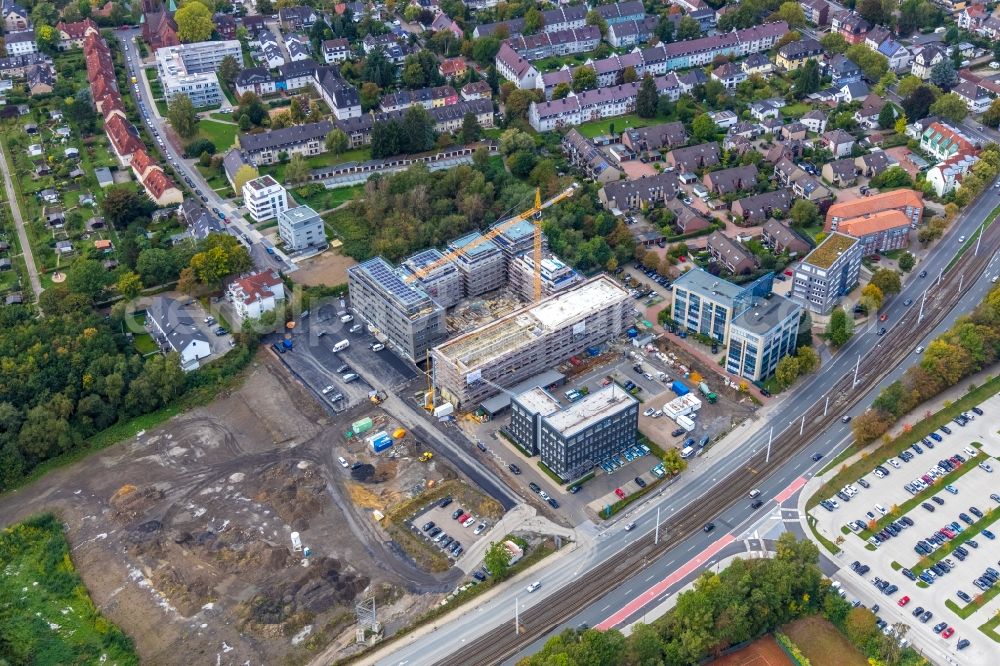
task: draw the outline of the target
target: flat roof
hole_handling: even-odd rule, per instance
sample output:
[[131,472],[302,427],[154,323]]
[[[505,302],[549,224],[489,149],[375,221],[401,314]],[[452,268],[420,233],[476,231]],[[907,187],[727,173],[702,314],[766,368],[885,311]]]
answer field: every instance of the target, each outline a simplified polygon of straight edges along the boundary
[[309,206],[304,205],[286,209],[278,214],[283,217],[287,222],[293,226],[297,226],[302,223],[311,221],[319,218],[319,214]]
[[621,387],[611,384],[566,407],[558,412],[546,417],[547,423],[566,437],[571,437],[609,416],[638,401]]
[[[456,249],[464,249],[464,253],[458,257],[461,259],[465,258],[473,260],[484,255],[499,252],[497,245],[491,240],[484,240],[484,236],[479,232],[473,232],[449,242],[450,247]],[[470,249],[465,249],[468,245],[475,243]]]
[[565,375],[554,370],[547,370],[535,376],[519,383],[507,390],[489,398],[481,402],[481,407],[490,414],[495,414],[510,406],[513,394],[519,396],[533,388],[550,386],[565,380]]
[[356,271],[364,273],[386,293],[392,297],[405,308],[419,305],[429,299],[422,291],[406,283],[392,266],[381,257],[375,257],[348,269],[350,271]]
[[831,267],[836,260],[845,252],[858,242],[857,238],[834,232],[833,232],[803,260],[803,262],[823,269],[827,269]]
[[770,331],[776,326],[793,314],[801,310],[801,306],[787,298],[773,293],[770,299],[760,301],[756,306],[745,311],[733,320],[732,326],[745,330],[757,335],[763,335]]
[[583,318],[590,313],[620,301],[627,301],[631,298],[628,292],[605,274],[601,274],[575,286],[562,291],[536,304],[527,306],[479,328],[459,336],[436,347],[436,351],[454,363],[460,363],[469,368],[477,367],[498,356],[552,331],[560,329]]
[[715,276],[700,268],[693,268],[685,273],[674,282],[675,288],[680,287],[701,294],[714,296],[718,300],[727,300],[731,303],[744,291],[745,287],[741,287],[719,277]]
[[517,401],[531,414],[539,414],[547,416],[559,411],[561,408],[559,401],[550,394],[543,388],[537,386],[516,396]]

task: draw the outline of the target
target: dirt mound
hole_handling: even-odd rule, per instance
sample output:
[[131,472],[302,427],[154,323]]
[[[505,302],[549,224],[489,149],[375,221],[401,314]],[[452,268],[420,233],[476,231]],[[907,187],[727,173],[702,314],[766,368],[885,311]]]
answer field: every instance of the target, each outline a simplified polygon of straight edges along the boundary
[[114,519],[120,523],[127,523],[141,516],[163,498],[163,493],[160,489],[150,486],[142,489],[130,484],[126,484],[113,494],[109,501],[112,508]]
[[295,461],[287,461],[268,468],[258,478],[259,483],[252,498],[257,502],[270,504],[282,519],[295,530],[303,531],[309,528],[309,518],[323,513],[324,507],[328,504],[325,500],[325,481],[314,465],[299,470]]
[[375,466],[368,464],[361,464],[351,468],[351,478],[359,482],[373,482],[375,474]]
[[213,600],[212,590],[213,586],[212,582],[193,573],[184,573],[165,562],[163,565],[152,573],[151,578],[154,587],[167,597],[180,614],[186,617],[190,617],[199,611],[203,605]]

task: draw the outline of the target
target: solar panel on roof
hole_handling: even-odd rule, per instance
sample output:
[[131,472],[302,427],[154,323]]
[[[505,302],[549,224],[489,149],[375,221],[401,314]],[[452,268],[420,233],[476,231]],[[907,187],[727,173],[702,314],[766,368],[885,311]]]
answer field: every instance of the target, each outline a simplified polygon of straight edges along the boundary
[[422,294],[405,283],[394,270],[383,261],[377,258],[363,264],[363,270],[384,289],[401,303],[405,305],[412,305],[418,303],[425,298]]

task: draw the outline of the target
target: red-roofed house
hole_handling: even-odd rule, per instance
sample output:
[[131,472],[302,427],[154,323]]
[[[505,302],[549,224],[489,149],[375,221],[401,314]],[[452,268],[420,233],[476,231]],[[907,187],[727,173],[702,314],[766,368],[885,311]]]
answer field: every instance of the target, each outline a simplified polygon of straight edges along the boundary
[[460,57],[445,59],[439,66],[439,73],[446,78],[452,78],[461,76],[465,73],[467,68],[464,59]]
[[149,171],[143,183],[148,196],[159,206],[163,206],[182,203],[183,199],[183,195],[170,178],[165,175],[161,168],[158,167]]
[[273,311],[277,303],[285,299],[284,287],[281,278],[274,272],[266,271],[249,275],[232,281],[229,285],[226,296],[232,303],[235,311],[241,320],[248,318],[259,319],[263,313]]
[[149,172],[153,169],[160,168],[156,162],[151,158],[145,148],[140,148],[133,153],[130,165],[137,180],[141,182],[145,179]]
[[83,47],[85,38],[88,33],[99,34],[99,28],[91,18],[87,18],[82,21],[69,23],[59,22],[56,26],[56,32],[58,37],[57,46],[60,50],[66,50]]
[[120,96],[117,92],[110,92],[94,102],[98,111],[105,120],[113,114],[125,119],[127,118],[125,108],[122,100]]

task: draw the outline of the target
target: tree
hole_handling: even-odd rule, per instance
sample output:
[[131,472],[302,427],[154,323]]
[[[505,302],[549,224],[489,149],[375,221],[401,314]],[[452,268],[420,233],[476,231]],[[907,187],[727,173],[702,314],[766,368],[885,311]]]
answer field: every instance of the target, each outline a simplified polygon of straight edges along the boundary
[[259,177],[259,173],[257,169],[251,165],[247,164],[242,164],[237,170],[233,179],[234,190],[237,197],[242,196],[243,187],[246,183]]
[[602,37],[606,35],[608,30],[608,26],[606,22],[598,12],[592,10],[587,13],[585,21],[586,25],[599,27]]
[[79,294],[92,301],[104,290],[108,280],[108,273],[98,261],[89,259],[81,259],[74,262],[67,272],[66,285],[71,292]]
[[950,59],[945,58],[932,67],[930,75],[930,82],[942,90],[950,90],[958,81],[958,76],[954,65]]
[[434,123],[427,111],[421,106],[412,106],[405,112],[401,126],[403,132],[404,144],[404,152],[415,153],[430,150],[434,145],[435,140]]
[[502,155],[509,155],[520,150],[533,151],[535,148],[535,142],[531,135],[515,128],[506,130],[500,135],[499,144],[499,149]]
[[178,39],[184,43],[202,42],[210,40],[214,27],[211,13],[206,6],[197,0],[190,0],[178,9],[173,16],[176,23]]
[[893,166],[886,170],[878,173],[871,179],[870,186],[883,190],[904,187],[910,187],[913,183],[912,179],[907,171],[897,166]]
[[349,140],[345,132],[338,128],[333,128],[327,135],[325,139],[325,145],[327,149],[335,155],[339,155],[345,152],[349,147]]
[[814,226],[820,219],[818,207],[811,200],[799,198],[795,200],[789,212],[789,216],[794,226],[801,227],[805,227]]
[[213,156],[217,151],[216,146],[209,139],[199,138],[189,143],[185,146],[184,153],[186,157],[193,158],[200,157],[201,154],[206,153]]
[[93,106],[91,94],[89,88],[82,88],[74,97],[66,99],[64,105],[64,112],[68,120],[73,123],[82,134],[90,134],[94,132],[96,127],[96,113]]
[[832,54],[843,54],[850,45],[843,36],[838,32],[829,32],[820,39],[820,43],[826,51]]
[[982,117],[982,123],[987,126],[995,129],[995,128],[1000,127],[1000,98],[993,101]]
[[219,66],[218,73],[220,78],[228,84],[232,85],[240,70],[240,66],[235,57],[228,55],[222,59]]
[[504,580],[509,574],[510,562],[510,556],[502,542],[491,542],[485,553],[483,562],[487,569],[496,580]]
[[902,104],[905,113],[910,122],[922,119],[928,115],[929,110],[935,99],[935,94],[933,89],[925,84],[923,84],[914,89],[910,95],[903,99]]
[[285,168],[284,178],[285,182],[296,183],[305,181],[308,177],[311,171],[309,166],[304,157],[299,153],[295,153]]
[[775,378],[779,385],[783,389],[789,387],[799,375],[799,363],[797,358],[793,356],[785,356],[779,360],[775,370]]
[[402,82],[405,87],[412,89],[418,89],[424,87],[426,82],[423,69],[420,64],[415,59],[411,60],[412,56],[408,58],[409,62],[405,63],[402,75]]
[[860,0],[857,5],[857,12],[872,25],[878,25],[885,22],[881,0]]
[[[168,119],[176,132],[183,138],[190,138],[197,134],[198,128],[198,118],[191,100],[187,94],[183,93],[177,93],[170,100],[168,106]],[[201,4],[195,2],[192,4]]]
[[537,97],[542,91],[534,90],[515,89],[508,94],[504,107],[509,118],[514,119],[522,119],[526,118],[532,101],[537,101]]
[[638,80],[638,74],[633,66],[627,66],[622,73],[622,83],[632,83]]
[[507,165],[512,174],[520,178],[526,178],[530,174],[536,163],[536,159],[534,153],[524,150],[513,153],[507,160]]
[[141,292],[143,288],[142,280],[138,274],[132,271],[129,271],[121,274],[116,283],[116,289],[120,295],[129,300],[137,297]]
[[793,73],[794,89],[795,95],[800,99],[818,91],[820,86],[821,79],[819,71],[819,67],[815,60],[810,59]]
[[853,334],[853,323],[844,309],[840,307],[836,307],[832,312],[826,328],[826,338],[836,347],[840,347],[847,343]]
[[888,71],[888,59],[883,55],[873,50],[863,43],[850,46],[844,53],[849,58],[861,68],[863,75],[868,81],[875,82],[879,81]]
[[916,89],[925,84],[921,78],[911,74],[902,78],[897,86],[897,93],[899,97],[904,99],[912,94]]
[[701,35],[701,27],[697,20],[696,20],[685,14],[677,24],[675,37],[676,41],[682,41],[696,38]]
[[796,340],[796,348],[800,350],[805,347],[811,347],[813,343],[812,334],[812,328],[813,324],[810,313],[807,309],[803,309],[800,317],[799,328]]
[[850,610],[845,621],[845,632],[852,643],[859,646],[863,645],[867,645],[878,636],[878,630],[875,616],[868,608],[857,607]]
[[820,359],[818,354],[812,347],[799,347],[796,353],[796,358],[798,359],[799,371],[800,374],[808,374],[816,371],[820,365]]
[[878,116],[878,123],[880,128],[887,129],[894,127],[897,114],[896,107],[890,103],[885,103]]
[[459,135],[459,141],[464,144],[469,144],[477,141],[480,137],[482,129],[476,117],[471,111],[464,115],[461,129]]
[[199,252],[192,256],[189,266],[200,283],[207,286],[219,286],[225,277],[246,271],[253,267],[253,262],[247,249],[232,236],[227,234],[210,234],[201,244]]
[[381,90],[377,84],[370,82],[366,82],[361,85],[359,94],[362,110],[366,112],[375,108],[380,104],[381,98]]
[[941,96],[929,107],[929,112],[934,115],[940,116],[953,123],[958,124],[962,122],[968,114],[968,107],[957,94],[951,92]]
[[559,100],[568,97],[572,90],[570,84],[565,82],[560,82],[553,88],[552,97],[553,100]]
[[373,83],[381,88],[385,88],[391,85],[395,78],[395,73],[396,67],[386,56],[382,47],[376,48],[366,57],[362,72],[362,80]]
[[781,4],[776,13],[779,20],[784,20],[788,25],[790,29],[797,29],[806,26],[806,18],[803,10],[797,2],[785,2]]
[[692,125],[692,134],[694,138],[701,142],[708,142],[716,140],[719,129],[712,118],[707,113],[703,113],[694,118]]
[[540,32],[544,26],[544,18],[541,12],[537,8],[533,7],[524,14],[524,34],[530,35]]
[[879,268],[873,274],[869,283],[877,286],[884,296],[896,294],[900,292],[901,288],[901,283],[900,274],[892,269],[884,268]]
[[636,114],[642,118],[652,118],[656,116],[659,98],[657,92],[655,81],[649,74],[644,76],[637,93],[636,104]]
[[584,65],[574,69],[572,77],[572,83],[573,91],[578,93],[587,90],[593,89],[597,87],[597,72],[591,67]]
[[101,206],[102,213],[113,226],[119,229],[124,229],[133,221],[141,217],[149,217],[155,205],[145,196],[123,186],[113,185],[106,190]]
[[487,65],[494,62],[495,57],[500,48],[500,43],[499,39],[493,36],[478,39],[473,42],[472,53],[472,58],[481,65]]
[[672,447],[665,450],[663,457],[664,470],[669,474],[674,475],[678,474],[687,468],[687,460],[681,457],[679,451]]
[[161,248],[146,248],[140,253],[136,262],[136,270],[145,286],[150,287],[165,284],[177,278],[179,269],[169,251]]
[[900,269],[905,272],[911,271],[915,264],[915,260],[914,255],[909,252],[904,252],[899,258],[897,262]]
[[862,289],[860,303],[870,312],[874,312],[880,309],[884,302],[884,295],[879,287],[876,284],[870,283]]

